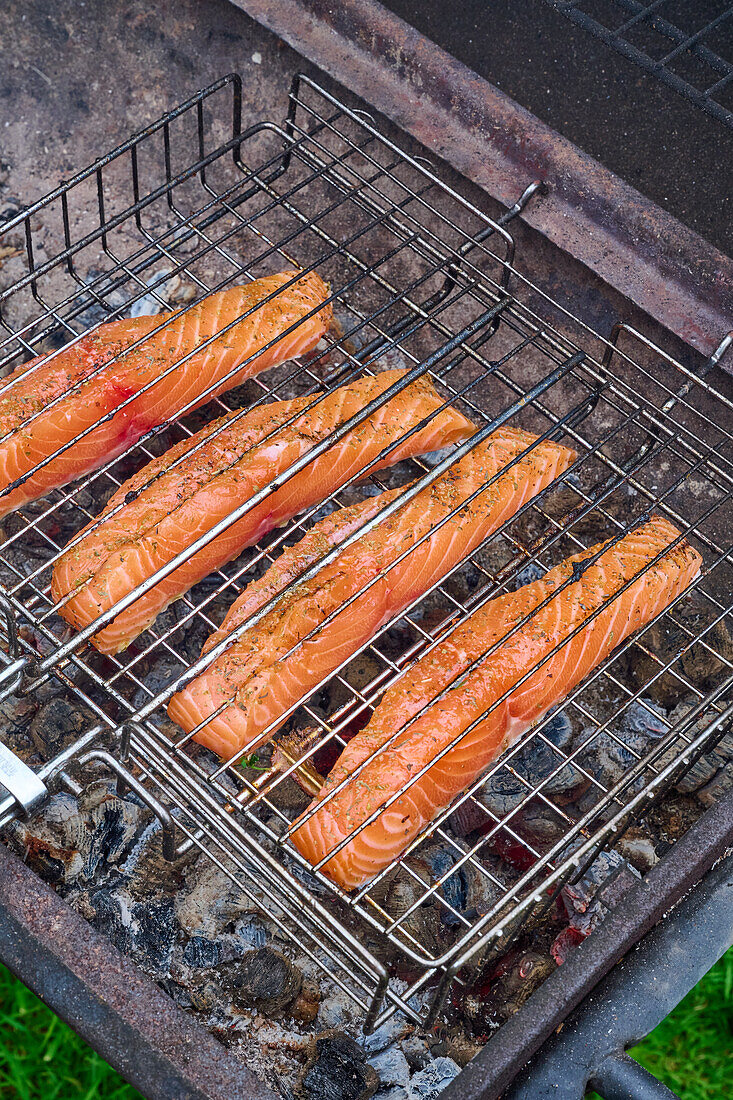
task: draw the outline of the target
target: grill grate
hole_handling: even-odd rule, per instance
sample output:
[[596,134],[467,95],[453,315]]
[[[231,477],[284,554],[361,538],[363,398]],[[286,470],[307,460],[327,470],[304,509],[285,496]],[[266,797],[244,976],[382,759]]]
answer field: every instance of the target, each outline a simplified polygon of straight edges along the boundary
[[545,0],[555,9],[584,30],[598,38],[632,62],[682,95],[699,108],[733,129],[733,6],[719,0],[701,4],[689,5],[673,0],[655,0],[651,3],[642,3],[637,0]]
[[[504,216],[494,221],[379,134],[366,114],[345,105],[304,76],[294,80],[286,122],[242,128],[238,77],[221,80],[9,222],[4,236],[18,247],[12,283],[0,295],[0,363],[11,368],[30,355],[47,354],[102,321],[158,307],[294,264],[328,278],[339,328],[309,358],[266,372],[197,412],[152,430],[130,450],[101,469],[6,518],[0,565],[9,634],[3,690],[31,689],[55,675],[99,721],[44,776],[80,753],[106,728],[116,731],[140,783],[174,813],[180,853],[193,844],[207,852],[364,1011],[368,1027],[400,1008],[416,1021],[433,1018],[450,987],[470,980],[471,967],[500,948],[614,837],[725,732],[730,718],[730,647],[732,439],[725,422],[731,404],[717,387],[714,361],[693,372],[624,324],[605,340],[535,287],[516,260],[510,221],[540,188],[534,184]],[[313,744],[279,771],[266,756],[220,762],[173,726],[164,713],[169,696],[198,668],[200,646],[238,593],[319,517],[364,495],[350,483],[188,592],[121,656],[104,658],[85,642],[101,622],[71,637],[50,596],[51,572],[62,549],[131,473],[219,413],[298,394],[317,395],[386,364],[430,375],[444,398],[475,420],[479,437],[506,421],[573,446],[579,456],[571,469],[506,523],[464,562],[293,709],[290,725],[315,729]],[[465,793],[397,863],[350,895],[310,868],[287,841],[298,806],[292,777],[371,713],[388,684],[482,603],[604,537],[619,538],[653,510],[669,516],[704,557],[702,574],[663,616],[625,644],[565,700],[562,711],[575,734],[570,744],[557,743],[557,713],[548,715]],[[405,463],[371,478],[367,492],[435,477],[460,451]],[[521,821],[537,810],[551,824],[547,842],[528,838]],[[569,768],[584,793],[571,808],[556,792]],[[642,746],[630,733],[640,713],[656,722],[655,740]],[[429,904],[439,916],[439,943],[424,939],[419,918]],[[682,712],[654,707],[659,686],[688,700]],[[528,778],[522,755],[543,752],[546,763],[541,780]],[[501,813],[483,797],[490,786],[514,792]],[[612,782],[596,767],[599,752],[612,753],[618,767]],[[457,810],[474,821],[466,836],[455,826]],[[0,825],[12,815],[12,800],[0,801]],[[457,896],[471,887],[475,905]]]

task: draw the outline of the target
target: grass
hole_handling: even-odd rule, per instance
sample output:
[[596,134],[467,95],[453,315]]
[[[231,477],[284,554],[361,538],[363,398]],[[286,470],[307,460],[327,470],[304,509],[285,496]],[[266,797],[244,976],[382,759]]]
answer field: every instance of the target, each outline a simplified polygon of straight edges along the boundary
[[721,1100],[733,1096],[733,947],[708,973],[667,1018],[642,1042],[628,1052],[683,1100]]
[[[0,965],[0,1096],[4,1100],[142,1100],[140,1094],[125,1082],[71,1030]],[[733,1096],[733,948],[647,1039],[629,1052],[684,1100],[719,1100]]]

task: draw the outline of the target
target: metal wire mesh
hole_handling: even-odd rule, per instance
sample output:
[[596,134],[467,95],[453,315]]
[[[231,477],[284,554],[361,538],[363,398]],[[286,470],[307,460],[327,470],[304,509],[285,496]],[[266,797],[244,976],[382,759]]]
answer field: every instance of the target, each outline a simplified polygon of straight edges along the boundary
[[632,62],[682,95],[698,107],[727,126],[733,126],[733,7],[722,0],[693,5],[672,0],[655,0],[651,3],[642,3],[637,0],[545,0],[554,8],[584,30],[598,38]]
[[[222,80],[14,219],[5,234],[18,248],[12,284],[0,294],[1,362],[11,368],[29,355],[48,354],[104,320],[177,302],[184,307],[212,290],[293,264],[328,278],[338,325],[311,355],[256,377],[197,412],[152,429],[119,459],[7,517],[0,566],[8,619],[5,692],[57,676],[100,721],[44,775],[90,744],[104,726],[117,730],[141,781],[172,810],[185,845],[197,844],[363,1007],[368,1026],[399,1008],[416,1020],[434,1015],[452,982],[459,983],[576,875],[626,822],[637,816],[727,728],[732,658],[725,624],[731,613],[730,504],[733,479],[729,402],[716,386],[713,363],[696,374],[623,325],[605,341],[548,298],[516,265],[510,223],[519,206],[493,221],[379,134],[367,118],[304,78],[294,81],[287,121],[241,129],[239,80]],[[67,631],[50,592],[51,572],[62,550],[132,472],[221,413],[277,398],[324,392],[388,365],[431,377],[445,401],[472,417],[478,432],[464,449],[505,421],[568,444],[578,455],[569,471],[539,495],[291,709],[288,728],[312,728],[312,740],[285,766],[272,760],[269,748],[221,762],[169,722],[164,709],[171,695],[200,665],[200,648],[236,595],[320,517],[371,492],[433,477],[460,452],[401,463],[357,486],[351,481],[193,588],[119,657],[102,657],[87,642],[102,620],[76,635]],[[652,511],[669,517],[704,557],[703,571],[689,590],[569,694],[562,711],[577,733],[568,746],[552,735],[557,712],[541,721],[368,885],[348,894],[308,865],[288,841],[293,821],[307,803],[296,782],[316,759],[335,754],[373,711],[388,685],[482,604],[602,538],[620,538]],[[627,717],[640,709],[658,723],[652,748],[631,739]],[[674,716],[650,702],[656,684],[688,701]],[[569,768],[584,796],[572,809],[556,792]],[[528,836],[522,823],[529,811],[551,823],[546,842]],[[501,813],[483,797],[490,784],[514,791]],[[619,765],[613,782],[596,767],[598,751],[612,751]],[[543,753],[542,778],[528,774],[524,753]],[[426,937],[422,917],[429,906],[437,917],[438,938]],[[328,440],[284,473],[292,477]],[[546,319],[560,316],[573,341]],[[0,825],[14,811],[0,800]]]

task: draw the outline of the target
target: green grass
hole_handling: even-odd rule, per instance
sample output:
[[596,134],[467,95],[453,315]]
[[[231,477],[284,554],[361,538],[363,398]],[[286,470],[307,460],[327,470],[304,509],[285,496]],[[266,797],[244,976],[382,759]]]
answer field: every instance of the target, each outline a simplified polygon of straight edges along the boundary
[[[1,965],[0,968],[0,1097],[4,1100],[142,1100],[139,1093],[125,1082],[77,1036]],[[733,948],[653,1033],[630,1053],[684,1100],[722,1100],[733,1095]]]
[[140,1094],[129,1085],[80,1038],[5,968],[0,965],[0,1097],[4,1100],[143,1100]]
[[733,948],[709,972],[666,1019],[642,1042],[628,1052],[683,1100],[725,1100],[733,1095]]

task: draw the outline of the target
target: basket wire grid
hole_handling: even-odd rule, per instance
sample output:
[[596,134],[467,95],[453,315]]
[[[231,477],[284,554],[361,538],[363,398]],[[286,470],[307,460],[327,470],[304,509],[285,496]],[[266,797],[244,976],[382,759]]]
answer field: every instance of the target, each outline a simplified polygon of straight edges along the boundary
[[[205,851],[363,1010],[367,1029],[399,1009],[418,1022],[433,1019],[452,984],[458,987],[586,867],[606,844],[724,733],[730,720],[731,656],[723,633],[731,612],[730,505],[733,474],[728,400],[714,382],[717,357],[694,372],[625,324],[604,340],[534,285],[516,261],[510,221],[540,188],[533,184],[503,217],[491,219],[376,131],[370,119],[304,77],[294,79],[287,120],[242,129],[239,77],[219,81],[10,221],[5,235],[20,240],[17,277],[0,295],[0,361],[8,368],[39,352],[47,355],[107,319],[168,304],[176,276],[183,275],[198,298],[220,287],[292,265],[328,278],[338,325],[311,355],[250,380],[194,414],[150,430],[127,454],[7,518],[0,566],[7,625],[4,692],[32,689],[55,676],[95,717],[81,738],[37,773],[44,780],[74,760],[129,764],[166,829],[184,835],[180,855],[193,845]],[[446,403],[461,408],[477,425],[475,436],[450,451],[370,475],[367,492],[404,485],[398,504],[434,478],[503,422],[573,446],[578,456],[570,470],[522,508],[465,560],[290,710],[291,726],[311,726],[319,735],[285,767],[241,767],[242,754],[221,763],[166,720],[167,699],[218,654],[199,659],[200,646],[236,595],[319,517],[364,495],[356,478],[189,591],[122,655],[105,659],[86,643],[92,633],[179,563],[172,562],[90,627],[70,636],[50,595],[50,573],[63,548],[132,472],[221,413],[296,394],[322,394],[385,365],[406,367],[406,376],[356,417],[357,422],[420,374],[431,376]],[[552,738],[553,713],[538,723],[390,866],[350,895],[334,885],[290,846],[293,778],[305,775],[317,752],[341,747],[404,669],[441,641],[481,604],[603,537],[618,540],[654,510],[669,517],[704,556],[701,574],[666,613],[628,641],[566,698],[562,711],[584,735],[563,749]],[[635,705],[653,716],[661,731],[651,750],[629,744],[622,721]],[[601,742],[617,747],[626,766],[615,783],[599,778],[588,755]],[[586,789],[582,812],[571,811],[553,795],[553,783],[570,767]],[[500,815],[480,800],[485,786],[497,776],[509,777],[521,793]],[[232,523],[333,443],[333,437],[316,446],[224,522]],[[520,821],[530,808],[542,809],[561,837],[544,845],[528,839]],[[649,703],[659,682],[672,683],[689,706],[674,718]],[[421,940],[415,921],[428,903],[441,914],[441,940],[435,949]],[[462,875],[482,884],[484,904],[470,913],[455,898],[455,884]],[[529,780],[521,758],[530,743],[551,759],[540,781]],[[106,727],[122,738],[116,757],[90,750]],[[457,808],[468,808],[476,821],[470,842],[451,827]],[[527,864],[518,868],[499,857],[506,844],[520,849]],[[423,855],[439,845],[449,858],[433,870]],[[0,825],[18,812],[11,798],[0,801]],[[658,652],[660,632],[673,632],[675,652]],[[411,891],[408,905],[395,904],[395,881]],[[216,536],[222,524],[187,548],[187,556]]]
[[675,0],[653,0],[650,4],[636,0],[545,0],[548,4],[582,29],[598,38],[633,63],[683,96],[700,109],[733,129],[733,6],[723,0],[707,0],[693,5]]

